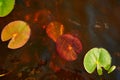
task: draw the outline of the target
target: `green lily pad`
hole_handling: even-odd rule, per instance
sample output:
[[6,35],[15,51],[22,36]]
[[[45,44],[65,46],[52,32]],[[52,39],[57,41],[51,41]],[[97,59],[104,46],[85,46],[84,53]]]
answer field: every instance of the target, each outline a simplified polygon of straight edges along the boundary
[[22,21],[14,21],[10,23],[3,28],[1,35],[1,40],[4,41],[10,40],[9,45],[8,43],[8,48],[12,49],[16,49],[22,47],[24,44],[25,46],[25,44],[28,40],[30,36],[31,31],[29,26],[26,22]]
[[0,0],[0,17],[4,17],[8,15],[14,8],[15,2],[15,0]]
[[110,69],[111,63],[111,57],[109,53],[106,49],[102,48],[94,48],[90,50],[89,50],[85,56],[84,59],[84,64],[85,70],[89,73],[93,73],[97,67],[97,71],[99,75],[102,75],[102,67],[106,70],[108,71]]

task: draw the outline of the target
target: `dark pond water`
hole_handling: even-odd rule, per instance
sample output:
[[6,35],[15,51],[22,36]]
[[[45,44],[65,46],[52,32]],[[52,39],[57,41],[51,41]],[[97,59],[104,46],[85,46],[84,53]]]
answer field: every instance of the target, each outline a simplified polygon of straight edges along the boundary
[[[0,19],[0,33],[7,23],[17,20],[21,20],[25,21],[30,25],[31,31],[31,36],[27,44],[21,48],[13,50],[12,49],[8,49],[7,46],[8,42],[2,42],[0,39],[0,74],[1,74],[5,73],[6,75],[2,77],[0,77],[0,80],[120,80],[120,27],[120,0],[16,0],[15,8],[14,9],[8,16],[1,18]],[[48,37],[45,30],[46,25],[50,23],[52,21],[57,21],[63,24],[65,29],[64,33],[71,34],[76,36],[81,40],[83,47],[83,51],[79,54],[78,55],[78,59],[72,62],[68,62],[62,59],[58,54],[56,50],[56,46],[55,42]],[[112,57],[112,64],[116,65],[117,67],[115,71],[108,75],[106,71],[104,71],[104,75],[100,76],[97,75],[96,71],[92,74],[88,74],[85,70],[83,66],[83,60],[84,56],[89,49],[93,48],[94,47],[103,47],[107,49],[110,53]]]

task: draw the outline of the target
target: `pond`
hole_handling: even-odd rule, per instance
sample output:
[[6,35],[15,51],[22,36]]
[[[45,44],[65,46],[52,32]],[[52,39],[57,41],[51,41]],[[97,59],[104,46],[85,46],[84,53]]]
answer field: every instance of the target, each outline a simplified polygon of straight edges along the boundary
[[[9,8],[7,3],[3,1],[5,0],[0,0],[0,33],[1,37],[0,44],[0,80],[57,80],[120,80],[120,35],[119,37],[120,31],[120,0],[15,0],[11,0],[11,4]],[[84,62],[84,58],[87,52],[94,47],[106,49],[109,53],[111,57],[109,58],[111,62],[111,66],[115,65],[116,69],[108,75],[106,70],[102,69],[104,75],[98,75],[96,68],[93,73],[89,73],[85,70],[83,62]],[[106,54],[102,54],[103,58],[102,59],[106,58]],[[6,29],[6,30],[3,36],[3,30]],[[11,26],[9,29],[5,27]],[[6,6],[2,6],[4,3]],[[22,22],[20,23],[16,23],[14,22]],[[5,40],[7,35],[7,40],[3,41]],[[13,25],[13,29],[12,27],[11,25]],[[9,42],[14,41],[11,43]]]

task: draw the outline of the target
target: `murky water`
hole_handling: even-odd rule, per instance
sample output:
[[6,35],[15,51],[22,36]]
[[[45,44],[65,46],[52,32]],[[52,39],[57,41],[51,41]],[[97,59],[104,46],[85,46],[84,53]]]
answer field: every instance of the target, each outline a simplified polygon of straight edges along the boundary
[[[10,22],[17,20],[22,20],[27,22],[30,26],[32,32],[31,35],[30,39],[24,47],[14,50],[8,49],[7,46],[8,42],[4,42],[0,41],[0,74],[6,73],[5,77],[0,77],[0,80],[54,80],[120,80],[120,35],[119,37],[120,31],[120,0],[16,0],[15,8],[14,9],[8,16],[1,18],[0,19],[0,32],[1,32],[4,26]],[[78,59],[72,62],[68,62],[61,58],[58,54],[56,50],[56,43],[48,37],[45,30],[47,25],[52,21],[57,21],[63,24],[64,26],[64,34],[71,34],[76,36],[81,40],[83,47],[83,51],[78,55]],[[90,49],[94,47],[103,47],[107,49],[110,53],[112,57],[112,64],[116,65],[117,67],[115,71],[108,75],[106,71],[104,71],[104,75],[100,76],[99,77],[95,71],[93,74],[88,74],[85,70],[83,66],[83,60],[84,56],[89,49]]]

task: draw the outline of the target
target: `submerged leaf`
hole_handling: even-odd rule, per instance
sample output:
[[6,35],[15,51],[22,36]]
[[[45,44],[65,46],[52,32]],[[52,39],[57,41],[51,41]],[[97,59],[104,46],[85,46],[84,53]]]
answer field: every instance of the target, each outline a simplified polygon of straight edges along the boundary
[[57,39],[56,44],[57,50],[60,56],[64,59],[68,61],[73,61],[77,59],[77,54],[79,54],[82,50],[82,45],[79,39],[78,38],[73,36],[69,34],[65,34],[61,36]]
[[46,32],[51,39],[52,39],[55,43],[58,38],[59,37],[63,34],[64,28],[64,26],[60,23],[56,21],[49,23],[46,29]]
[[7,74],[0,74],[0,77],[2,77],[6,75]]
[[12,22],[5,26],[2,31],[1,36],[2,41],[6,41],[10,39],[11,39],[8,45],[8,48],[13,49],[19,48],[23,46],[28,40],[30,36],[30,33],[31,31],[29,26],[26,22],[22,21],[15,21],[13,22]]
[[15,0],[0,0],[0,17],[4,17],[8,15],[13,9],[15,4]]

